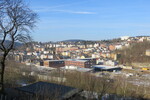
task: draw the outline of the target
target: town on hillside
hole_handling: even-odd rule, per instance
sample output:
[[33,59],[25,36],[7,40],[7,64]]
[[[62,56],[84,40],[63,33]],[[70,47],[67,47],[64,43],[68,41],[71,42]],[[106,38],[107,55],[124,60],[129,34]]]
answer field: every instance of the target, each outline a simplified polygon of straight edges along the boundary
[[[8,84],[15,84],[12,86],[18,87],[14,90],[10,90],[17,95],[16,91],[20,91],[23,99],[26,93],[32,94],[36,94],[46,96],[45,92],[48,89],[53,90],[53,86],[57,88],[62,87],[62,91],[60,92],[66,91],[65,95],[58,97],[62,100],[66,100],[68,98],[72,98],[73,95],[76,95],[73,100],[79,99],[83,100],[90,99],[103,98],[108,98],[107,100],[118,98],[118,100],[123,97],[127,100],[140,100],[138,95],[142,95],[140,98],[149,98],[149,90],[150,72],[149,68],[150,68],[149,62],[150,58],[150,36],[140,36],[134,37],[125,36],[116,39],[108,40],[95,41],[75,40],[70,40],[55,42],[48,42],[44,43],[38,42],[33,42],[26,44],[21,44],[8,54],[7,61],[9,67],[6,67],[6,73],[10,73],[6,76],[8,80]],[[18,82],[17,82],[12,79],[18,79]],[[42,90],[38,87],[46,88]],[[141,94],[140,90],[145,92]],[[66,97],[66,93],[70,93]],[[26,97],[30,96],[32,95],[28,95]],[[131,93],[135,93],[134,95]]]
[[[16,95],[21,92],[22,98],[26,97],[30,97],[32,95],[26,95],[26,93],[32,94],[37,94],[45,97],[47,95],[43,93],[49,89],[54,90],[53,85],[57,89],[61,87],[65,89],[60,92],[66,91],[65,95],[60,97],[56,95],[56,98],[61,98],[61,100],[71,100],[67,98],[81,99],[81,100],[101,98],[106,98],[115,100],[115,98],[121,99],[124,98],[127,100],[140,100],[138,95],[143,95],[140,98],[149,98],[149,91],[148,91],[150,84],[149,85],[150,67],[149,63],[150,57],[150,36],[141,36],[133,37],[125,36],[120,38],[109,40],[94,41],[76,40],[70,40],[55,42],[48,42],[44,43],[38,42],[33,42],[26,44],[21,44],[8,54],[7,61],[9,67],[6,67],[6,73],[10,73],[6,77],[8,84],[13,84],[13,86],[17,87],[15,90],[11,88],[10,94],[12,91]],[[14,95],[8,95],[10,97],[14,98]],[[38,87],[46,88],[42,90]],[[140,90],[145,92],[141,94]],[[12,79],[17,79],[17,82]],[[69,95],[65,96],[69,93]],[[134,95],[131,93],[135,93]]]
[[150,100],[150,30],[149,26],[150,10],[150,0],[72,0],[0,0],[0,100]]
[[[57,69],[57,68],[70,69],[75,69],[82,68],[86,69],[95,68],[95,66],[99,66],[99,68],[102,66],[107,66],[116,67],[127,68],[132,69],[133,66],[127,66],[130,65],[125,62],[121,62],[119,59],[124,55],[121,54],[121,50],[123,50],[127,48],[129,48],[135,44],[143,43],[148,42],[150,41],[150,37],[148,36],[143,36],[131,37],[126,36],[116,39],[109,40],[93,41],[76,40],[72,40],[56,42],[49,42],[45,43],[37,42],[33,42],[28,45],[24,45],[20,46],[15,50],[9,54],[9,59],[13,59],[17,62],[24,63],[28,65],[33,64],[31,65],[47,67]],[[144,55],[146,56],[150,56],[150,48],[144,51]]]

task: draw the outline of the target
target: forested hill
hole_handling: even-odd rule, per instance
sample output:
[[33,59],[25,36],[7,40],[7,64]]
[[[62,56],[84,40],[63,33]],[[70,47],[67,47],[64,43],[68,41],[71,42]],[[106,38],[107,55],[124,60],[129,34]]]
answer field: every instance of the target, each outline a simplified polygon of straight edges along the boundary
[[143,63],[150,62],[150,56],[146,56],[145,54],[146,50],[150,49],[150,42],[144,42],[140,43],[135,43],[130,46],[130,47],[122,49],[124,50],[119,50],[115,52],[122,54],[120,55],[122,56],[118,59],[121,64],[130,64],[134,62],[139,62]]

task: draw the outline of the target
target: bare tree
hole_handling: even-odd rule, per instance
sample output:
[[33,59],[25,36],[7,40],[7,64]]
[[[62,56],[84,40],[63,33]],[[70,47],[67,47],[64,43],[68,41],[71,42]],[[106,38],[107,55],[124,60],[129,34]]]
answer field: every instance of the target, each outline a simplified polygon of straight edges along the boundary
[[2,56],[0,61],[1,67],[0,65],[1,71],[0,69],[1,81],[0,79],[1,90],[3,93],[4,89],[4,80],[5,64],[6,58],[9,53],[14,47],[14,45],[16,41],[25,42],[30,40],[31,39],[29,35],[30,30],[32,30],[35,26],[36,21],[37,17],[37,14],[32,11],[22,0],[0,0],[0,49],[2,53]]
[[97,81],[98,85],[97,84],[98,93],[98,98],[101,100],[102,100],[102,97],[107,93],[108,93],[111,88],[113,84],[113,80],[108,77],[110,76],[105,76],[101,77],[98,81],[97,79],[98,83]]

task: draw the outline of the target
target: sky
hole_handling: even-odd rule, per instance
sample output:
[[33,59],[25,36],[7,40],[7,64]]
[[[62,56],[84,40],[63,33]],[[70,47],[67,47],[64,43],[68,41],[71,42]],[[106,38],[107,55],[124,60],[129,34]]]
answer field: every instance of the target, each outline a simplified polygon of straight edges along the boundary
[[50,41],[58,41],[72,39],[94,40],[100,40],[117,38],[123,36],[139,36],[143,35],[146,36],[150,36],[150,0],[25,0],[25,1],[33,11],[34,11],[38,14],[39,18],[37,25],[37,27],[31,33],[31,35],[35,41],[47,42]]

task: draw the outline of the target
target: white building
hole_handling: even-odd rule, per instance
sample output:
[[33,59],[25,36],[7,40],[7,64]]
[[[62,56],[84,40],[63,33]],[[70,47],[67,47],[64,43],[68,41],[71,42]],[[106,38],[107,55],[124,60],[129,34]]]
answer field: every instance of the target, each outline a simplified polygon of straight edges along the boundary
[[125,36],[121,37],[121,40],[126,40],[130,37],[128,36]]

